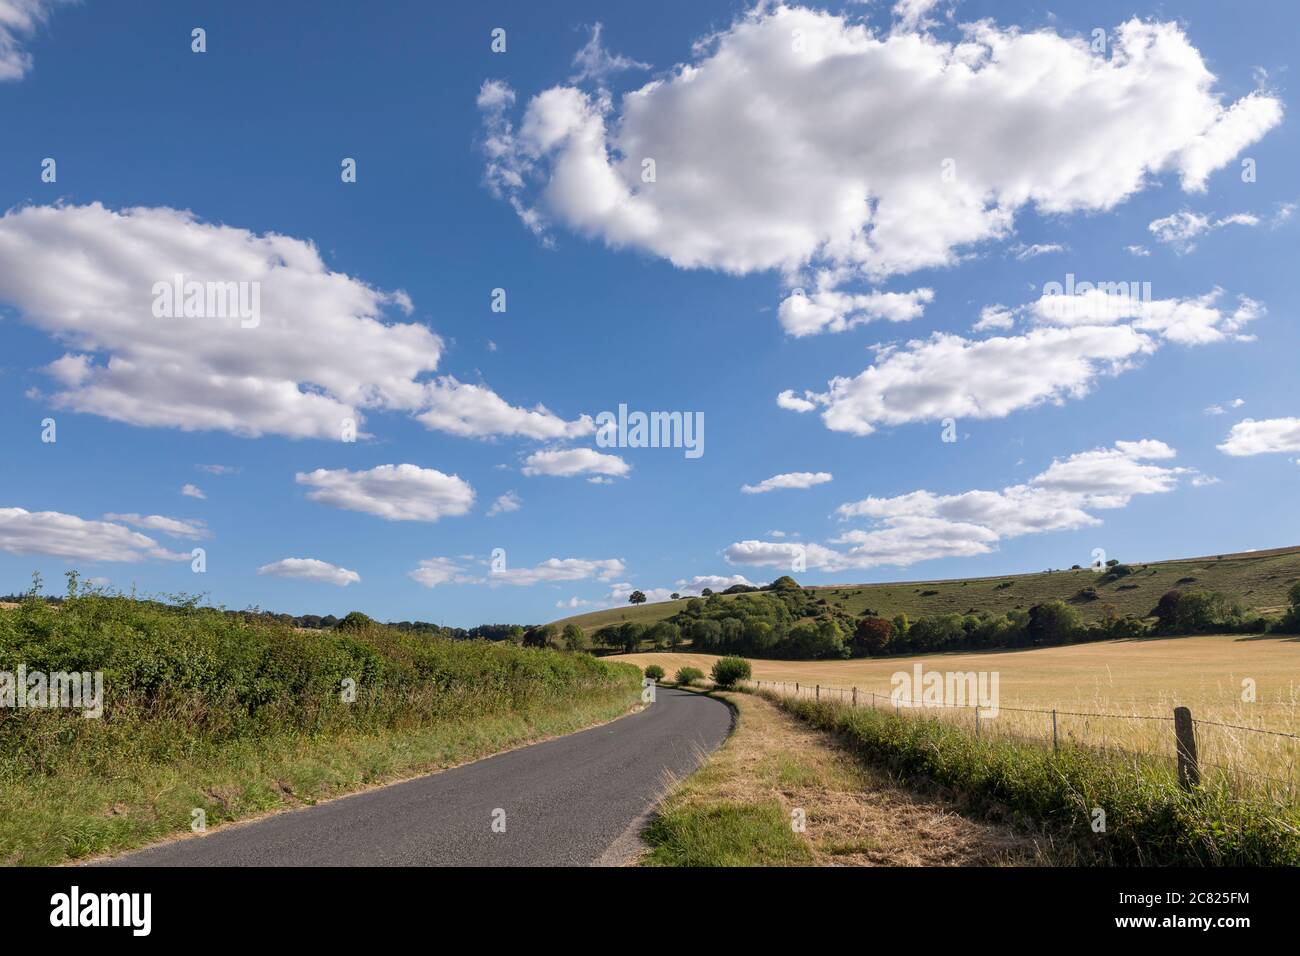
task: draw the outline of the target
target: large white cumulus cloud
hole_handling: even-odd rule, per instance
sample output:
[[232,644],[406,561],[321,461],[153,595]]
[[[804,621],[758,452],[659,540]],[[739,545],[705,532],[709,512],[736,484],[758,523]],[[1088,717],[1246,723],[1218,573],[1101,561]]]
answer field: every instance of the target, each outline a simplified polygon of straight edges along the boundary
[[[1009,234],[1016,213],[1028,205],[1048,214],[1111,208],[1144,187],[1154,174],[1175,173],[1186,191],[1202,191],[1208,177],[1281,120],[1280,100],[1262,90],[1225,103],[1202,57],[1177,24],[1130,20],[1114,29],[1108,55],[1094,53],[1083,39],[980,22],[963,26],[958,42],[944,42],[910,22],[882,36],[848,16],[794,7],[764,5],[695,47],[695,58],[616,101],[607,93],[563,85],[540,92],[518,110],[515,93],[497,80],[486,84],[478,102],[484,114],[488,182],[538,232],[555,223],[618,246],[644,250],[687,268],[709,268],[738,274],[771,269],[810,275],[821,290],[855,277],[877,278],[955,262],[970,245]],[[643,181],[646,159],[654,160],[654,182]]]

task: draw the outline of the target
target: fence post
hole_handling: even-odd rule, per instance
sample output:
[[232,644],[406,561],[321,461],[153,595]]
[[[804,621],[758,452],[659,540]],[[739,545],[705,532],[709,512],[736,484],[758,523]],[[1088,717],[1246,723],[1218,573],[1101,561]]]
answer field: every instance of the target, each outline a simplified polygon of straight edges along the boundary
[[855,709],[858,705],[858,690],[855,685],[852,690],[852,705]]
[[1052,729],[1053,749],[1055,753],[1059,749],[1058,744],[1057,719],[1057,713],[1056,709],[1053,709],[1052,714]]
[[818,683],[815,687],[815,699],[818,700],[820,699],[820,686]]
[[800,686],[799,682],[795,682],[795,697],[799,696]]
[[1190,711],[1187,707],[1175,707],[1174,712],[1174,724],[1178,764],[1178,774],[1180,785],[1184,790],[1192,790],[1200,785],[1200,778],[1194,724]]
[[977,706],[974,712],[975,718],[975,736],[978,738],[980,735],[980,716],[978,707]]

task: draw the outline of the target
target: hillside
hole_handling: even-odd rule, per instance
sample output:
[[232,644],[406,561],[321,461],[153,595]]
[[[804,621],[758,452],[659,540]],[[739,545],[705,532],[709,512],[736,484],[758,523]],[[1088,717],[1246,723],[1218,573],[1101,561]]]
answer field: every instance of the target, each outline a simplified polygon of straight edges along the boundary
[[[1129,564],[1134,574],[1101,584],[1102,575],[1087,569],[960,579],[911,581],[894,583],[827,585],[810,588],[821,598],[856,617],[868,608],[888,618],[903,612],[913,620],[936,614],[992,612],[998,614],[1059,598],[1076,606],[1087,622],[1101,621],[1109,604],[1122,616],[1147,616],[1163,593],[1175,587],[1220,591],[1231,595],[1256,612],[1277,611],[1286,605],[1286,589],[1300,578],[1300,546],[1277,549]],[[560,626],[576,622],[591,634],[607,625],[633,621],[648,625],[672,616],[684,608],[687,599],[642,605],[612,608],[561,619]],[[1078,594],[1084,587],[1096,587],[1097,598],[1088,600]]]

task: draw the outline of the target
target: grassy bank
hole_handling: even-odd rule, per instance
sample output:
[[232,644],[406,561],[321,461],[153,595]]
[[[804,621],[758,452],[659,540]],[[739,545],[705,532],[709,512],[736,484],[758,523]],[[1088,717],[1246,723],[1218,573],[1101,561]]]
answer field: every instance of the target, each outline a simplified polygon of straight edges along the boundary
[[1043,852],[1035,842],[1004,827],[968,819],[940,798],[918,795],[897,785],[888,775],[866,766],[828,735],[796,719],[759,695],[717,694],[738,711],[732,735],[703,766],[665,799],[643,836],[650,850],[641,863],[652,866],[960,865],[1040,862]]
[[234,617],[186,604],[171,606],[91,594],[70,599],[57,611],[37,600],[0,612],[0,671],[103,672],[104,711],[101,719],[84,719],[79,711],[0,709],[0,864],[50,864],[139,845],[190,830],[193,809],[205,810],[208,828],[225,821],[324,799],[364,786],[422,773],[616,717],[640,697],[637,670],[576,655],[481,642],[459,642],[400,633],[358,617],[340,631],[306,635],[272,622]]
[[[1089,858],[1121,865],[1275,866],[1300,864],[1300,815],[1293,809],[1245,799],[1223,782],[1211,784],[1193,795],[1179,789],[1171,766],[1155,761],[1127,760],[1068,745],[1057,752],[1039,746],[995,739],[978,739],[940,720],[770,694],[769,700],[813,727],[831,732],[867,764],[885,769],[904,779],[929,783],[956,792],[976,811],[1008,812],[1075,844]],[[1104,831],[1094,831],[1099,809],[1104,813]]]
[[[868,609],[889,618],[902,613],[914,620],[933,615],[988,612],[1000,615],[1047,601],[1062,600],[1075,605],[1087,623],[1101,621],[1112,606],[1120,616],[1149,614],[1165,591],[1178,587],[1223,592],[1240,601],[1252,614],[1280,611],[1287,603],[1286,590],[1300,578],[1300,547],[1160,561],[1133,563],[1134,574],[1105,582],[1089,568],[984,577],[873,584],[821,585],[812,589],[815,596],[855,617]],[[590,634],[605,626],[631,622],[652,625],[683,610],[688,602],[684,599],[599,610],[554,621],[560,627],[577,622]],[[1079,592],[1084,587],[1095,587],[1096,600],[1080,601]],[[745,600],[745,595],[727,595],[725,601]]]

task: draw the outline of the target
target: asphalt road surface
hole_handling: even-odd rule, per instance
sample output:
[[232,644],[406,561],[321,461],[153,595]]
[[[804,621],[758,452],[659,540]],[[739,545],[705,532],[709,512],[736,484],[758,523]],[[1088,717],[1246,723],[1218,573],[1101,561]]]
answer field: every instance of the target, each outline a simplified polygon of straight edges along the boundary
[[111,866],[435,866],[524,866],[619,864],[635,852],[636,834],[671,778],[689,774],[729,733],[731,712],[721,701],[661,686],[655,704],[613,722],[438,773],[241,825],[235,824],[105,861]]

